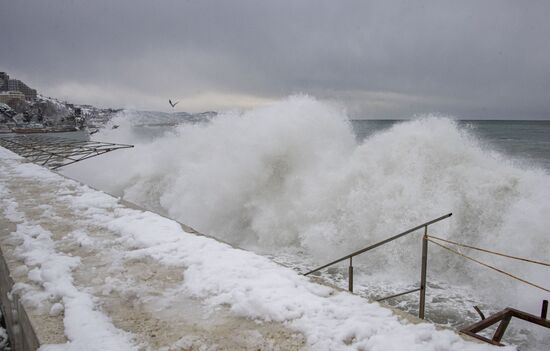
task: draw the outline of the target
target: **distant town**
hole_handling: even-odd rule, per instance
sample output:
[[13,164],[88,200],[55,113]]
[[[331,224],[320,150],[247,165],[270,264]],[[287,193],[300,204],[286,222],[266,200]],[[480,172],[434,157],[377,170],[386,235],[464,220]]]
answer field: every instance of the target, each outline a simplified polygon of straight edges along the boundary
[[60,101],[54,98],[46,97],[38,93],[36,89],[30,87],[22,81],[11,77],[5,72],[0,72],[0,133],[35,133],[52,132],[75,131],[104,124],[120,109],[102,109],[87,105],[78,105]]

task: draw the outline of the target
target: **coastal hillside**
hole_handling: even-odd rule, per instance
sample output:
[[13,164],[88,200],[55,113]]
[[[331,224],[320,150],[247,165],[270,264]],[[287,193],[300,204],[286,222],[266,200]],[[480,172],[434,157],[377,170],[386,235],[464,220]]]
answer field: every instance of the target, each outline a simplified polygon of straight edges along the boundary
[[105,109],[99,108],[89,105],[79,105],[61,101],[55,98],[38,95],[35,99],[31,100],[13,99],[5,103],[0,103],[0,131],[9,132],[14,128],[65,128],[80,129],[86,126],[101,126],[113,117],[121,109],[115,109],[109,108]]

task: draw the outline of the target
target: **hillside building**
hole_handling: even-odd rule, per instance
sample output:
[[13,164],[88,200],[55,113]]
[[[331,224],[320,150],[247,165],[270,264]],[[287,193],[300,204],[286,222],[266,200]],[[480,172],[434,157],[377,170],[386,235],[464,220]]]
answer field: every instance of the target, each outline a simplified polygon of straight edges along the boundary
[[26,97],[22,92],[18,91],[0,91],[0,103],[7,103],[13,100],[20,100],[25,101]]
[[0,92],[3,91],[7,91],[8,89],[8,87],[9,75],[8,75],[4,72],[0,72]]
[[36,99],[37,94],[36,90],[29,87],[23,82],[19,80],[10,78],[9,75],[4,72],[0,72],[0,92],[4,92],[8,91],[13,92],[20,92],[24,95],[26,100],[32,100]]

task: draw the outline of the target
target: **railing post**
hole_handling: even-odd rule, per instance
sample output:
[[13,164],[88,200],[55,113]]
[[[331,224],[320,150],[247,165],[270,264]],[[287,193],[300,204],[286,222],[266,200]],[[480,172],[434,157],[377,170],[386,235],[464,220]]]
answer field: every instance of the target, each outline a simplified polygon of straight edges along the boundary
[[348,271],[348,290],[351,292],[353,292],[353,272],[352,257],[350,257],[350,259]]
[[425,311],[425,306],[426,284],[427,261],[428,239],[428,226],[425,226],[424,235],[422,239],[422,251],[421,272],[420,291],[419,314],[419,319],[424,319]]

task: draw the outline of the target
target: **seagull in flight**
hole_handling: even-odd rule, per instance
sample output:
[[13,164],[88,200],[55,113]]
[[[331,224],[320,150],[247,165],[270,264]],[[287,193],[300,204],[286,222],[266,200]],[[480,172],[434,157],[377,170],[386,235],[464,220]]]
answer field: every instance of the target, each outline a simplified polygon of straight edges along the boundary
[[176,101],[174,104],[169,98],[169,104],[170,104],[172,108],[176,106],[179,102],[180,101]]

